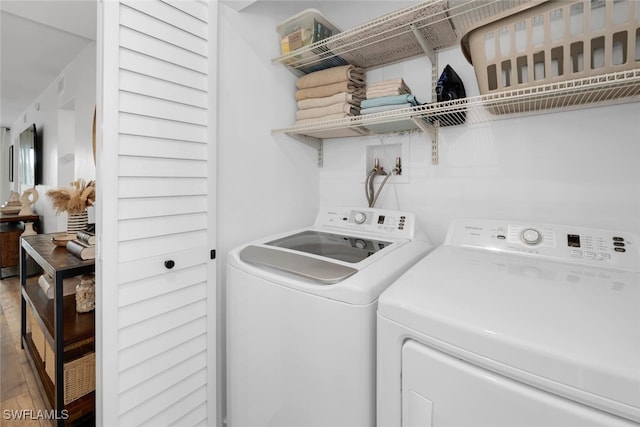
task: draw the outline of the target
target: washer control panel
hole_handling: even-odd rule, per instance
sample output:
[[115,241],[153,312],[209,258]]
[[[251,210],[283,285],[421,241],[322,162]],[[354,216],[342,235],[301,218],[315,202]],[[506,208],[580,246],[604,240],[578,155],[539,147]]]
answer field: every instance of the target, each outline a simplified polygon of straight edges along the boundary
[[391,237],[411,239],[415,237],[415,218],[414,214],[406,212],[369,208],[338,208],[336,209],[327,209],[320,212],[314,225],[318,227],[327,227],[373,234],[381,234]]
[[452,246],[465,246],[498,251],[518,253],[538,257],[550,258],[583,264],[606,266],[640,272],[640,255],[637,237],[631,233],[582,227],[559,225],[520,223],[492,220],[457,220],[452,222],[448,232],[445,244]]

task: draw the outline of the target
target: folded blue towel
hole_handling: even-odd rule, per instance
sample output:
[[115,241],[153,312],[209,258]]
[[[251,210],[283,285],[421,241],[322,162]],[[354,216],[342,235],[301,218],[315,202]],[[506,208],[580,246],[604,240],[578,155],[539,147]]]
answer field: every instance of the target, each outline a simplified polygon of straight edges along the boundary
[[387,96],[368,99],[361,101],[361,108],[368,108],[381,106],[386,105],[392,105],[409,103],[415,106],[420,105],[413,94],[402,94],[404,95]]
[[368,108],[360,110],[360,115],[364,115],[386,111],[397,110],[401,109],[414,107],[414,105],[410,103],[405,103],[403,104],[385,105],[381,106]]

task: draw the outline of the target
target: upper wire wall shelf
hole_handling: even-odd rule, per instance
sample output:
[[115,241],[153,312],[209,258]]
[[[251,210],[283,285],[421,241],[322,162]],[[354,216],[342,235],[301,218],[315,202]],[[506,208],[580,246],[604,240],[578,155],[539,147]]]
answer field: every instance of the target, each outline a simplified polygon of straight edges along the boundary
[[288,54],[271,60],[285,65],[290,71],[299,76],[315,71],[341,65],[350,64],[367,69],[405,60],[426,54],[431,56],[435,50],[455,45],[467,29],[489,17],[526,3],[531,0],[430,0],[389,14],[352,29],[304,47]]

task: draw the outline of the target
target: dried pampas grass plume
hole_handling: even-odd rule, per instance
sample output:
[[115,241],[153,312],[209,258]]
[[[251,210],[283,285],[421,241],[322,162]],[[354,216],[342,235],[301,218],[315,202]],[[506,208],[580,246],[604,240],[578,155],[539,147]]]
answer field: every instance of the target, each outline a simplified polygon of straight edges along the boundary
[[50,198],[52,208],[58,214],[65,212],[72,214],[79,214],[85,211],[87,207],[92,206],[95,201],[95,181],[89,181],[88,183],[82,178],[72,182],[70,187],[47,191],[46,195]]

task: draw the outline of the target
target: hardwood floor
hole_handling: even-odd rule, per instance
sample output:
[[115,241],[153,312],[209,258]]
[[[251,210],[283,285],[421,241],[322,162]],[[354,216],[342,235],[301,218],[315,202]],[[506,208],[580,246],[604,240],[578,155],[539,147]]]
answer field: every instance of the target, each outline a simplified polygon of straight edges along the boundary
[[[42,411],[49,411],[41,395],[34,375],[24,352],[20,344],[20,285],[18,276],[0,280],[0,369],[1,373],[0,386],[0,425],[8,427],[53,427],[54,423],[46,419]],[[16,419],[19,415],[23,419]]]

